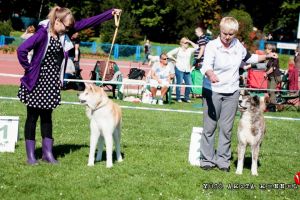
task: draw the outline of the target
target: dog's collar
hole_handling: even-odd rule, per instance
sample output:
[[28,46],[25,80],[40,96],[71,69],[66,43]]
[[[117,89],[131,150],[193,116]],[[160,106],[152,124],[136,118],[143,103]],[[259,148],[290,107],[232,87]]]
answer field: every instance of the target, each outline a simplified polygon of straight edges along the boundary
[[92,109],[92,113],[93,112],[99,109],[105,105],[107,104],[109,99],[107,98],[105,101],[98,103],[94,109]]

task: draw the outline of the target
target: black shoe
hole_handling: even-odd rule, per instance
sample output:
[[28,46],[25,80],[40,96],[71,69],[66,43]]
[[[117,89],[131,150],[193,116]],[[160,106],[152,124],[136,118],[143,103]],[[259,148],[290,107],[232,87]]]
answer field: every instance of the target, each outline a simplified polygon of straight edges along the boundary
[[227,167],[223,167],[221,168],[218,169],[225,172],[230,172],[230,167],[226,168]]
[[213,169],[214,168],[216,167],[214,166],[204,165],[206,166],[200,166],[201,169],[206,170],[208,171]]

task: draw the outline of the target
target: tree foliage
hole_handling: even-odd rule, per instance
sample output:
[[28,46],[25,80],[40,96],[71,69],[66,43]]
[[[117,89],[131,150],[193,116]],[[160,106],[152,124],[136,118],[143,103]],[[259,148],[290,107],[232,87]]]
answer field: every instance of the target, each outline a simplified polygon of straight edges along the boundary
[[[118,42],[123,43],[128,42],[133,43],[142,38],[147,38],[153,41],[162,42],[177,42],[181,37],[185,36],[195,40],[194,29],[199,24],[208,28],[217,30],[221,16],[227,16],[230,11],[234,9],[249,13],[253,21],[253,25],[267,32],[273,32],[280,28],[284,29],[286,33],[290,31],[296,33],[298,16],[300,8],[299,1],[293,0],[280,0],[272,1],[250,0],[205,0],[201,1],[197,0],[190,0],[186,1],[180,0],[124,0],[120,1],[114,0],[5,0],[0,2],[0,21],[12,19],[13,16],[24,16],[42,20],[46,17],[51,7],[57,5],[70,8],[76,19],[80,19],[98,14],[110,8],[121,8],[123,11],[121,22],[120,32],[118,38]],[[95,37],[100,35],[105,42],[113,35],[114,27],[112,20],[103,24],[93,29],[89,33],[94,32]],[[12,26],[18,30],[20,26]],[[242,30],[244,25],[241,23]],[[235,18],[239,18],[238,14]]]
[[7,20],[9,21],[5,21],[1,22],[0,20],[0,35],[4,35],[9,36],[11,31],[13,30],[11,23],[11,21]]
[[251,17],[249,13],[245,12],[246,11],[239,10],[233,9],[235,10],[230,11],[228,15],[229,16],[231,16],[237,19],[239,23],[239,30],[237,34],[237,37],[245,42],[249,44],[249,37],[250,33],[253,29],[253,22]]

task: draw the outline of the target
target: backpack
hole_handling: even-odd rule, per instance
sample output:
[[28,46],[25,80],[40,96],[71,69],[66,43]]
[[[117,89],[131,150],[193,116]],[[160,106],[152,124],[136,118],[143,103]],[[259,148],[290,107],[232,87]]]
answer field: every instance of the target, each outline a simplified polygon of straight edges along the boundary
[[141,69],[137,68],[131,68],[129,74],[128,73],[128,78],[131,79],[142,80],[145,75],[145,71]]

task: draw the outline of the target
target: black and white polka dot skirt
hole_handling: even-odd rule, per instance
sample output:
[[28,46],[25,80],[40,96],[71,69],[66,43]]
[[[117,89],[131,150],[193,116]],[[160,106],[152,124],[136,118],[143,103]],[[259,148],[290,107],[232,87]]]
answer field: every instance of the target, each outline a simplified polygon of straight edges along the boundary
[[58,55],[62,47],[60,41],[50,37],[50,42],[45,56],[42,62],[39,77],[35,86],[33,90],[29,91],[22,83],[17,96],[19,97],[20,101],[31,107],[43,109],[53,109],[60,105],[61,97],[60,92],[61,88],[60,75],[60,67],[57,63]]

